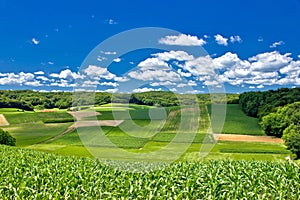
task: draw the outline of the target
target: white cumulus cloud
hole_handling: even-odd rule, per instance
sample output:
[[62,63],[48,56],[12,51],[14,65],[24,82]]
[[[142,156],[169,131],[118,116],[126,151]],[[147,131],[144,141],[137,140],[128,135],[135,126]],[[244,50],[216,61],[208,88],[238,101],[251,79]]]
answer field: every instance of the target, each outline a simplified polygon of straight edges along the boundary
[[133,90],[134,93],[144,92],[155,91],[160,91],[163,89],[159,88],[157,89],[153,88],[149,88],[145,87],[146,88],[138,88]]
[[89,65],[85,70],[84,68],[84,73],[88,76],[90,77],[88,78],[92,78],[96,80],[105,79],[110,80],[115,78],[116,76],[116,75],[108,71],[107,68],[105,68],[93,65]]
[[227,46],[228,44],[228,38],[226,38],[219,34],[218,34],[214,36],[215,40],[217,43],[217,44]]
[[162,38],[160,38],[158,42],[161,44],[170,45],[187,46],[201,46],[207,43],[206,42],[206,41],[201,38],[200,39],[196,36],[194,36],[183,34],[176,35],[174,35],[166,36]]
[[83,75],[81,75],[78,73],[73,72],[69,69],[68,69],[61,71],[59,74],[55,73],[50,74],[50,77],[58,78],[63,79],[82,79],[83,77]]
[[121,61],[121,58],[117,58],[113,59],[113,61],[117,63]]
[[33,73],[36,75],[42,75],[46,74],[42,71],[37,71]]

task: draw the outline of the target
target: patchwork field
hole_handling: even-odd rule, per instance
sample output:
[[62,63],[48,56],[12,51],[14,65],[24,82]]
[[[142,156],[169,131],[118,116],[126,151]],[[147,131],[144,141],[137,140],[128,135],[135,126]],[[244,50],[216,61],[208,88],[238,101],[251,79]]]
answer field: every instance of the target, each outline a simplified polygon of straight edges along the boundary
[[[237,105],[227,105],[227,116],[222,133],[231,133],[227,135],[219,135],[219,141],[213,139],[212,135],[209,134],[210,130],[210,122],[209,115],[210,107],[200,106],[200,118],[193,118],[190,123],[195,124],[195,119],[199,126],[197,132],[191,141],[189,133],[184,134],[184,131],[178,140],[177,136],[181,118],[181,112],[179,107],[169,107],[165,112],[159,108],[132,104],[128,105],[120,104],[115,105],[107,104],[96,108],[91,112],[86,110],[82,111],[69,113],[65,110],[56,110],[52,112],[23,112],[17,109],[0,109],[0,113],[6,118],[10,125],[2,127],[11,133],[17,140],[17,146],[54,153],[62,155],[74,155],[84,157],[93,157],[89,151],[91,148],[108,155],[116,148],[120,148],[129,152],[140,153],[154,152],[162,149],[172,142],[176,144],[172,149],[173,152],[181,152],[181,146],[191,144],[184,154],[179,158],[182,160],[200,160],[199,153],[204,147],[209,137],[212,143],[210,145],[212,149],[206,159],[221,159],[228,158],[232,159],[261,160],[283,160],[290,153],[281,142],[274,143],[266,136],[255,136],[259,140],[251,140],[252,136],[240,136],[235,134],[262,135],[262,131],[257,123],[256,119],[248,117],[243,113]],[[108,139],[90,143],[86,139],[93,136],[98,137],[100,132]],[[74,116],[78,120],[75,124],[71,122],[64,122],[73,120]],[[149,113],[153,115],[151,121]]]

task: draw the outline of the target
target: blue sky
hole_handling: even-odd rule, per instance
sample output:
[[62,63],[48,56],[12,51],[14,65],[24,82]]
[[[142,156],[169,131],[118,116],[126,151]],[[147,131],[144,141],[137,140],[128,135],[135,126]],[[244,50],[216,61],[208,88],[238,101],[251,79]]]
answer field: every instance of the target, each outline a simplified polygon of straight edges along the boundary
[[[274,89],[280,87],[294,87],[300,85],[300,39],[300,0],[276,1],[267,0],[241,1],[224,1],[218,0],[203,1],[199,0],[171,1],[88,1],[26,1],[0,0],[0,89],[30,89],[43,91],[62,90],[70,91],[77,87],[90,74],[97,74],[98,77],[87,78],[98,91],[122,92],[119,85],[125,85],[134,80],[145,81],[144,85],[140,85],[134,91],[162,90],[167,89],[177,92],[185,91],[198,93],[207,92],[209,87],[218,87],[223,84],[227,92],[242,92],[250,90],[259,90]],[[99,62],[82,67],[83,62],[91,51],[100,43],[110,37],[121,32],[142,27],[160,27],[175,30],[181,33],[157,38],[157,42],[165,41],[164,45],[170,46],[170,51],[146,50],[137,51],[120,56],[117,48],[109,51],[99,49],[97,58]],[[185,51],[185,47],[198,48],[204,49],[210,57],[205,60]],[[106,59],[111,59],[112,64],[106,68],[100,63]],[[219,74],[209,74],[206,68],[211,68]],[[215,63],[213,67],[206,63]],[[182,61],[175,58],[181,56]],[[190,88],[184,90],[186,84]],[[166,56],[173,57],[167,60]],[[164,69],[165,66],[173,69]],[[142,68],[146,64],[148,68]],[[148,74],[153,71],[154,75]]]

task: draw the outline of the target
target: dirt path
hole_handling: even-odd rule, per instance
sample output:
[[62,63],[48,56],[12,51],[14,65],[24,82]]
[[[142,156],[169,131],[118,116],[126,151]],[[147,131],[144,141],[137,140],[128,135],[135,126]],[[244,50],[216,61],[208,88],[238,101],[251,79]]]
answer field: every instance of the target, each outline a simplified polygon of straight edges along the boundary
[[9,124],[7,120],[6,119],[3,114],[0,114],[0,126],[8,126]]
[[283,143],[283,140],[280,138],[273,137],[271,136],[256,136],[246,135],[228,134],[214,134],[215,139],[219,141],[233,141],[250,142],[258,142],[275,143]]
[[61,133],[51,138],[41,142],[36,143],[38,144],[47,143],[55,140],[63,136],[64,135],[69,133],[73,131],[74,129],[75,131],[75,125],[73,125],[75,124],[71,125],[68,129]]

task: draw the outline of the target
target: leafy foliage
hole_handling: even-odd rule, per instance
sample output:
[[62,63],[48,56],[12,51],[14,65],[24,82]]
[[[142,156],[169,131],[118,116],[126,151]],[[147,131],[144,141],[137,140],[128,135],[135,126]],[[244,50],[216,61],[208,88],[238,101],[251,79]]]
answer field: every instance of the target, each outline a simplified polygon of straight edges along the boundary
[[137,173],[126,171],[119,171],[106,165],[99,161],[93,159],[70,157],[63,157],[45,153],[22,149],[0,146],[0,190],[0,199],[124,199],[211,199],[299,199],[299,193],[294,191],[300,191],[300,171],[298,166],[280,162],[240,161],[218,161],[196,162],[187,163],[185,162],[177,162],[159,170],[142,173]]
[[277,113],[271,113],[266,116],[262,117],[261,125],[266,134],[268,135],[280,137],[282,136],[285,129],[291,124],[300,124],[300,102],[295,102],[297,103],[290,104],[280,108],[275,112]]
[[291,89],[285,88],[281,88],[277,90],[271,90],[263,92],[250,92],[242,93],[239,98],[239,102],[244,112],[248,115],[254,117],[258,117],[260,120],[265,116],[272,112],[276,112],[278,108],[295,102],[300,101],[300,88],[295,88]]
[[2,129],[0,129],[0,144],[8,145],[11,146],[15,146],[16,144],[16,139],[10,135],[7,131],[5,131]]
[[292,153],[296,154],[297,158],[300,158],[300,126],[298,125],[291,124],[289,127],[284,130],[283,134],[283,138],[285,142],[285,144]]
[[300,158],[300,102],[295,102],[295,103],[287,105],[278,109],[275,113],[271,113],[266,116],[262,117],[261,125],[263,129],[267,135],[273,135],[278,137],[282,137],[285,141],[286,146],[294,153],[297,155],[297,158]]

